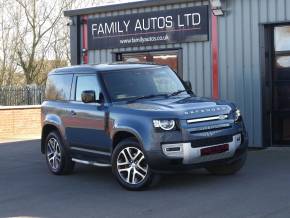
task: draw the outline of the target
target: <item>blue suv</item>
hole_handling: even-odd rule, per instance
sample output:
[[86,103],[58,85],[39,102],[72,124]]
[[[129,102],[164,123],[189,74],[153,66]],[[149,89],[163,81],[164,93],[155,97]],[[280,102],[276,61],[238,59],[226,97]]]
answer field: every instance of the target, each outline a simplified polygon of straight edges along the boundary
[[150,64],[109,64],[107,65],[88,65],[69,67],[55,70],[48,75],[45,100],[42,105],[42,130],[41,151],[45,155],[48,167],[53,174],[60,175],[72,172],[75,163],[89,164],[102,167],[111,167],[114,175],[119,183],[128,190],[141,190],[149,186],[161,173],[187,171],[196,168],[205,168],[213,174],[222,175],[234,174],[242,168],[245,162],[247,154],[248,138],[239,109],[232,103],[225,101],[196,97],[192,90],[190,82],[183,82],[170,67]]

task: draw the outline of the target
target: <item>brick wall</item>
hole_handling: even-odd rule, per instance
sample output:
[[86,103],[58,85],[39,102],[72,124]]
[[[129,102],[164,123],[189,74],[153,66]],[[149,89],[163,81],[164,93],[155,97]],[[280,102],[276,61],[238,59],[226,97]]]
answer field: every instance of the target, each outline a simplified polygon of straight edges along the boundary
[[25,139],[40,138],[41,126],[41,121],[40,106],[5,106],[0,108],[0,140],[11,139]]

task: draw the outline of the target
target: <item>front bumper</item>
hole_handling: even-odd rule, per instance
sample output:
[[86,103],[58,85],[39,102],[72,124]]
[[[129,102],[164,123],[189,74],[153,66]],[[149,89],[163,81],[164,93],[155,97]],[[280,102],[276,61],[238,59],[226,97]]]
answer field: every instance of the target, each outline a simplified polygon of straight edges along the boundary
[[182,163],[185,164],[192,164],[212,161],[216,160],[229,158],[233,156],[238,148],[241,144],[241,134],[237,134],[233,136],[233,140],[230,142],[226,144],[228,148],[227,151],[219,151],[213,152],[213,154],[206,155],[202,155],[202,150],[209,148],[212,148],[216,146],[219,146],[219,144],[210,146],[194,147],[192,147],[191,143],[164,144],[162,146],[162,150],[164,155],[169,158],[182,158]]
[[[191,170],[195,168],[201,168],[218,164],[230,163],[241,158],[246,154],[248,146],[248,139],[246,134],[239,133],[232,136],[232,141],[228,143],[228,150],[224,152],[201,156],[201,149],[208,148],[220,145],[220,144],[198,147],[193,147],[191,143],[184,142],[186,143],[162,144],[162,150],[158,152],[159,151],[152,151],[147,154],[149,164],[152,170],[152,171],[160,173],[167,173],[184,171]],[[177,144],[180,148],[180,151],[177,151],[176,146]],[[172,151],[170,152],[166,151],[167,148],[174,148],[172,149],[168,149]]]

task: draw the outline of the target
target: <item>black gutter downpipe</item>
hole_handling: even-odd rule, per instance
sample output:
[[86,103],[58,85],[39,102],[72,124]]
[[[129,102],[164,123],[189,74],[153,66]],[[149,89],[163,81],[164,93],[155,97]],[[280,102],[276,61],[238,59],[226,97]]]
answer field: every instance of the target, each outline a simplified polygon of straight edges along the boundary
[[77,16],[70,17],[70,21],[68,25],[70,26],[70,45],[71,61],[71,65],[80,65],[81,63],[82,52],[81,51],[81,20],[79,15]]

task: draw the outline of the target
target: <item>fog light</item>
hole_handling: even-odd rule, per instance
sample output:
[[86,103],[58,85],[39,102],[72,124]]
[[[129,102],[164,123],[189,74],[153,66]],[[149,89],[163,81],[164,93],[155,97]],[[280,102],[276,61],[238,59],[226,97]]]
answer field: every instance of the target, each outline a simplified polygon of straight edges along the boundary
[[173,147],[171,148],[166,148],[166,151],[169,152],[179,152],[181,150],[180,147]]
[[179,144],[163,144],[162,147],[163,152],[166,156],[170,157],[174,157],[178,158],[179,157],[183,157],[183,144],[181,143],[177,143]]

